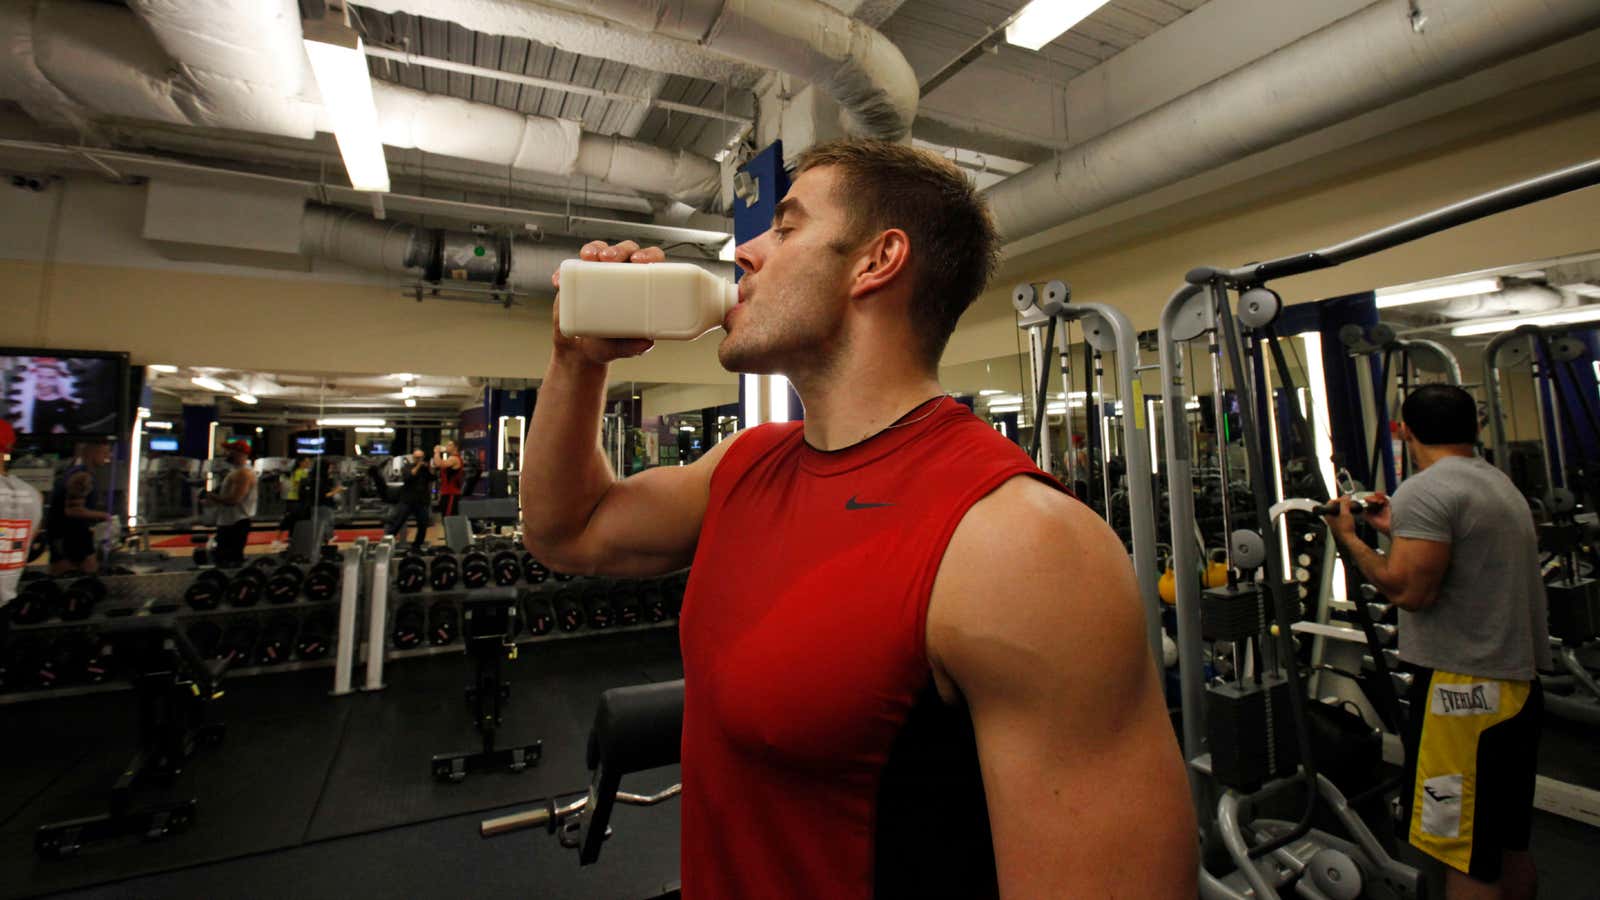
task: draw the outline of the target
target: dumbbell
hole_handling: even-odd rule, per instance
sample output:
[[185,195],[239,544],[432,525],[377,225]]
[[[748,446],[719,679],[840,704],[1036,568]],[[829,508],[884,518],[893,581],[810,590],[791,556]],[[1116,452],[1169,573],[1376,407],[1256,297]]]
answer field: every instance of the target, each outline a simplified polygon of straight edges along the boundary
[[268,555],[262,555],[254,558],[247,567],[248,568],[259,573],[265,577],[270,576],[275,569],[280,565],[279,561],[276,557]]
[[521,562],[524,579],[531,584],[542,584],[549,576],[549,570],[531,554],[524,552],[521,558]]
[[268,601],[274,604],[287,604],[295,602],[299,595],[305,576],[300,567],[290,562],[276,568],[269,577],[265,590]]
[[325,559],[312,566],[304,581],[304,591],[307,598],[315,602],[324,602],[332,599],[337,595],[341,582],[341,570],[339,564]]
[[102,684],[116,674],[116,644],[108,638],[98,637],[90,639],[92,650],[84,665],[84,679],[92,684]]
[[237,662],[250,659],[259,634],[257,626],[252,621],[239,621],[231,624],[224,630],[218,659],[219,658]]
[[585,597],[588,624],[595,629],[605,629],[616,623],[617,616],[614,604],[604,588],[594,588],[589,591]]
[[553,601],[553,605],[557,623],[563,632],[572,632],[583,626],[587,618],[587,613],[576,592],[568,587],[556,592]]
[[393,644],[397,649],[408,650],[420,645],[424,637],[425,617],[421,604],[413,601],[401,605],[395,612],[391,637]]
[[17,596],[11,605],[10,612],[13,623],[20,625],[29,625],[41,623],[58,613],[62,597],[62,591],[60,585],[52,579],[35,579],[23,583]]
[[223,634],[222,627],[214,621],[201,621],[193,624],[187,629],[187,636],[198,652],[202,657],[209,660],[222,658],[223,652]]
[[448,601],[441,601],[430,607],[428,614],[428,639],[433,646],[444,646],[454,642],[459,629],[459,616],[455,605]]
[[535,636],[542,636],[551,632],[555,626],[555,615],[547,598],[541,593],[530,593],[526,596],[524,615],[527,621],[529,632]]
[[225,599],[232,607],[249,607],[254,605],[261,599],[265,592],[267,581],[259,569],[245,568],[235,573],[224,592]]
[[659,585],[655,583],[646,583],[639,586],[638,592],[645,620],[652,623],[664,622],[669,618],[664,595]]
[[282,614],[270,619],[263,632],[256,650],[256,659],[259,665],[274,665],[285,661],[289,658],[297,629],[297,622],[291,614]]
[[494,555],[492,562],[492,568],[494,583],[499,586],[508,586],[516,584],[522,578],[522,570],[521,561],[515,552],[503,550]]
[[623,583],[616,586],[613,596],[613,603],[616,611],[617,623],[622,626],[630,626],[639,624],[642,618],[642,605],[637,585],[630,583]]
[[470,551],[463,556],[461,566],[461,581],[464,587],[474,590],[487,586],[493,577],[493,566],[488,556],[480,551]]
[[565,573],[557,572],[552,570],[550,574],[556,582],[561,583],[570,582],[574,576]]
[[325,610],[318,610],[307,615],[300,624],[299,636],[296,642],[296,657],[303,660],[317,660],[326,657],[333,645],[332,635],[336,627],[332,614]]
[[442,554],[434,557],[431,563],[430,570],[429,583],[435,591],[445,591],[453,589],[460,582],[461,568],[459,562],[452,554]]
[[42,688],[65,686],[85,680],[88,676],[87,668],[97,649],[87,635],[74,633],[61,636],[51,643],[49,649],[40,660],[36,676],[38,686]]
[[190,608],[199,611],[207,611],[215,609],[220,605],[228,584],[228,576],[218,569],[208,569],[199,573],[185,593],[185,600]]
[[409,552],[398,563],[395,579],[396,586],[401,593],[410,594],[420,591],[428,582],[428,567],[421,555],[414,552]]
[[75,621],[85,619],[93,613],[95,605],[104,599],[106,591],[104,584],[95,576],[86,576],[77,579],[64,591],[60,602],[59,611],[62,619]]

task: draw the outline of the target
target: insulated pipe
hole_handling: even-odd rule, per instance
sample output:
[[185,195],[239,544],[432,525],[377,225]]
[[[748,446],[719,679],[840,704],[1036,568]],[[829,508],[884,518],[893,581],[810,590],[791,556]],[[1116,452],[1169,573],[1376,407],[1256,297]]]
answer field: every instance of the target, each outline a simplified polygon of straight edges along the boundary
[[720,166],[710,159],[621,138],[583,132],[576,121],[529,115],[493,106],[374,81],[373,90],[384,144],[526,170],[562,175],[581,175],[640,191],[665,195],[692,206],[704,207],[716,200],[720,190]]
[[293,0],[208,0],[202,4],[183,0],[130,0],[130,4],[169,57],[179,63],[174,78],[188,89],[173,94],[189,121],[197,125],[275,134],[311,139],[315,134],[318,96],[304,49],[298,3]]
[[452,23],[475,32],[521,38],[563,51],[627,63],[651,71],[692,77],[740,88],[751,88],[761,77],[769,66],[740,62],[696,44],[617,27],[612,21],[522,0],[362,0],[361,7],[383,13],[402,13]]
[[[261,6],[247,0],[227,0],[220,15],[215,5],[139,0],[150,17],[150,30],[125,8],[81,0],[40,0],[36,5],[0,4],[0,62],[0,95],[19,101],[35,118],[69,121],[110,115],[172,124],[220,127],[305,139],[332,128],[322,107],[288,92],[314,88],[302,72],[307,65],[295,3],[273,0]],[[618,138],[584,133],[576,122],[523,114],[501,108],[377,82],[372,85],[384,143],[516,169],[566,176],[581,175],[668,197],[702,209],[714,203],[720,192],[720,166],[710,159]]]
[[[908,137],[921,91],[914,71],[896,46],[875,29],[818,0],[547,0],[548,5],[607,18],[635,29],[691,43],[744,62],[796,76],[825,90],[841,107],[841,122],[852,135],[897,141]],[[598,55],[629,62],[625,55],[601,50]]]
[[[486,241],[482,236],[465,232],[422,230],[405,223],[375,220],[364,213],[308,206],[302,218],[300,252],[307,256],[332,259],[353,267],[421,277],[439,261],[437,257],[445,247]],[[552,294],[551,276],[563,261],[578,256],[579,245],[568,243],[545,244],[517,237],[510,242],[510,255],[505,272],[505,284],[518,292],[543,295]],[[713,260],[672,259],[676,262],[692,262],[725,279],[732,280],[732,264]],[[481,273],[490,276],[498,273],[494,268]]]
[[1413,29],[1407,0],[1381,0],[1132,120],[993,186],[987,193],[1001,233],[1011,242],[1166,186],[1600,26],[1600,5],[1590,0],[1429,0],[1426,27]]

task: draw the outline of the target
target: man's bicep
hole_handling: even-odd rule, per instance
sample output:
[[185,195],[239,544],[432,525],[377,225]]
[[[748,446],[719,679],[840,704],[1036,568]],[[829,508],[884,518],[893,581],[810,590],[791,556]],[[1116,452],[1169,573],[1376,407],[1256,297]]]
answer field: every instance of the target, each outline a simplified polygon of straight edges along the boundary
[[1449,567],[1451,543],[1397,535],[1388,552],[1390,570],[1398,575],[1403,585],[1404,606],[1412,608],[1432,606],[1437,599],[1438,590]]

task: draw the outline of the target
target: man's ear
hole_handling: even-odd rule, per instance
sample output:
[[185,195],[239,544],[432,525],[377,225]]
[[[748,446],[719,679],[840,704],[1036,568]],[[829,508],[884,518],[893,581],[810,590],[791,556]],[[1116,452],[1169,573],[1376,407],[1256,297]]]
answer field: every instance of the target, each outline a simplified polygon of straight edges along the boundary
[[850,292],[851,299],[857,299],[884,290],[898,277],[904,274],[910,260],[911,246],[908,235],[902,229],[892,228],[880,233],[866,245],[863,256],[857,261]]

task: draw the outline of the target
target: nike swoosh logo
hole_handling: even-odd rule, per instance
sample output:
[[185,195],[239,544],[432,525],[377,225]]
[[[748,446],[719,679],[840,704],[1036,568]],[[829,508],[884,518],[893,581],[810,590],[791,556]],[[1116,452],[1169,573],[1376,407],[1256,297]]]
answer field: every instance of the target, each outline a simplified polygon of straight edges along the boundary
[[850,511],[876,508],[889,507],[895,504],[889,503],[859,503],[853,495],[846,503],[845,509]]

